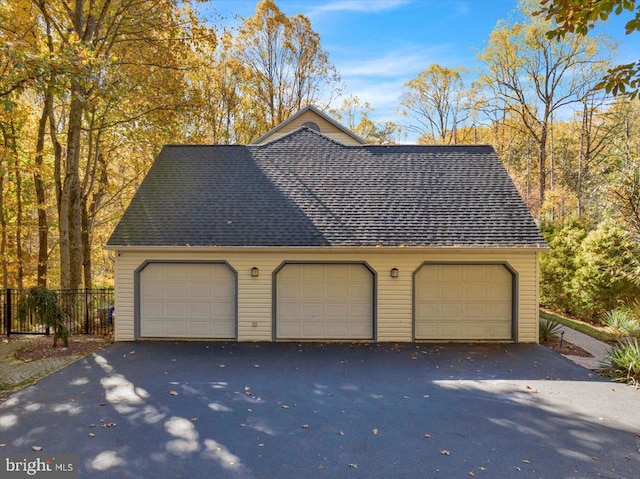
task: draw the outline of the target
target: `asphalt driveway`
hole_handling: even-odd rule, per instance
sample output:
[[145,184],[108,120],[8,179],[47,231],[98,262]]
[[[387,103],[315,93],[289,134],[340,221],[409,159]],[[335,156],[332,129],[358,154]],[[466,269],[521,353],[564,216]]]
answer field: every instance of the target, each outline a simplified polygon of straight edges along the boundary
[[0,454],[31,452],[32,446],[43,447],[42,452],[79,454],[79,477],[104,478],[356,478],[519,478],[640,478],[640,391],[605,380],[538,345],[439,345],[260,344],[143,342],[117,343],[46,378],[0,404]]

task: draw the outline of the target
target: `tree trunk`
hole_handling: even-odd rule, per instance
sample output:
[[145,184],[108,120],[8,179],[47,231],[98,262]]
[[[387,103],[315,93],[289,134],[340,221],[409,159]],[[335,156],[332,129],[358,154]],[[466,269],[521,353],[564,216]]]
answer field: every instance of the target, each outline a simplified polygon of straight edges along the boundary
[[[0,161],[0,225],[1,230],[0,237],[0,261],[2,272],[2,285],[3,289],[7,289],[9,285],[8,280],[8,264],[6,252],[7,246],[7,223],[5,215],[4,198],[4,191],[5,169]],[[0,155],[0,160],[3,158]]]
[[544,204],[546,188],[546,164],[547,154],[546,149],[548,130],[548,126],[546,122],[543,122],[540,136],[539,149],[539,209],[541,210]]
[[82,240],[83,263],[84,283],[84,287],[88,289],[92,288],[92,272],[91,249],[91,241],[90,237],[91,233],[91,222],[86,207],[82,207]]
[[10,125],[11,129],[10,142],[10,147],[14,160],[14,171],[16,194],[16,248],[17,270],[17,287],[22,290],[24,286],[24,254],[22,237],[23,217],[22,175],[18,152],[17,148],[15,126],[12,121]]
[[48,220],[47,216],[45,186],[42,176],[44,141],[46,132],[46,126],[48,115],[49,105],[52,101],[51,93],[47,92],[45,94],[43,110],[39,121],[35,160],[36,167],[33,174],[34,180],[34,186],[36,194],[38,225],[38,252],[37,275],[37,285],[46,289],[47,283],[48,251]]
[[78,289],[82,282],[82,224],[81,191],[79,177],[80,144],[83,107],[80,97],[82,93],[76,85],[72,90],[72,97],[69,112],[69,120],[67,140],[67,156],[65,177],[62,188],[60,215],[60,259],[61,269],[60,274],[62,289]]

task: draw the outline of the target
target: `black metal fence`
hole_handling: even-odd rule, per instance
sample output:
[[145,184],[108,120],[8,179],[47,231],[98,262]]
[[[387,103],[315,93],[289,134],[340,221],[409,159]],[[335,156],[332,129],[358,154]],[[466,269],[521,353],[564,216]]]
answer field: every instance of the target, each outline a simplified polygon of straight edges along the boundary
[[[87,334],[92,335],[112,335],[115,321],[114,298],[114,290],[110,288],[100,289],[54,290],[58,295],[60,302],[65,314],[65,322],[71,335]],[[2,306],[0,313],[0,335],[25,334],[48,334],[47,329],[36,320],[33,316],[24,320],[18,319],[17,309],[23,297],[27,294],[28,290],[5,289],[0,291],[0,302]]]

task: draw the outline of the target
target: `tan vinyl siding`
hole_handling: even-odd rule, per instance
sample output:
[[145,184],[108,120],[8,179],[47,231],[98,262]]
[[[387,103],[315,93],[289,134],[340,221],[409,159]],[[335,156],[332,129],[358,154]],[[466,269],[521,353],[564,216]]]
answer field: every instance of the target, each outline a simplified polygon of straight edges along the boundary
[[268,142],[273,141],[290,133],[298,129],[308,122],[312,122],[318,125],[321,134],[342,144],[349,146],[356,146],[361,144],[352,137],[348,135],[334,125],[317,115],[312,111],[307,111],[291,121],[275,132],[262,140],[259,144],[264,144]]
[[[115,277],[116,281],[116,341],[134,340],[135,336],[134,315],[134,271],[143,263],[150,260],[225,261],[237,271],[238,287],[238,341],[272,341],[273,290],[273,272],[285,261],[334,262],[365,262],[376,274],[376,304],[377,340],[381,342],[413,341],[413,273],[425,262],[507,262],[518,275],[517,342],[537,342],[538,326],[538,253],[530,250],[506,249],[502,251],[482,252],[468,252],[425,250],[405,250],[372,252],[350,249],[321,252],[307,252],[294,249],[279,249],[272,251],[208,251],[185,248],[184,249],[141,251],[122,250],[117,252]],[[259,267],[259,275],[256,279],[249,274],[252,267]],[[390,269],[399,268],[399,277],[390,278]]]

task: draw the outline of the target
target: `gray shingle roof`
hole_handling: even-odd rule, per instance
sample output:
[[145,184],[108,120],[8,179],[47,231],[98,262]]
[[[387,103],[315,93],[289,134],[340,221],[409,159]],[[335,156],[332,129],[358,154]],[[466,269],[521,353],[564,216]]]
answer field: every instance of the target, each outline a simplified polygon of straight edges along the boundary
[[159,155],[108,242],[109,246],[403,246],[528,247],[546,246],[529,212],[492,147],[488,146],[423,146],[411,145],[389,146],[344,146],[306,128],[302,128],[286,136],[262,146],[166,146]]

